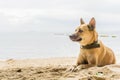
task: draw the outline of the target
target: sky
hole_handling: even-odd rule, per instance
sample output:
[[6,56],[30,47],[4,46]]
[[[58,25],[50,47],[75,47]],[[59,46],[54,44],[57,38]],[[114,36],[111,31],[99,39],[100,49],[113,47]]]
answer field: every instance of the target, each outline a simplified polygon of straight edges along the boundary
[[68,32],[73,30],[76,26],[80,25],[79,21],[81,17],[82,18],[83,18],[86,23],[89,23],[89,19],[90,21],[91,17],[95,17],[96,21],[96,26],[97,30],[102,31],[120,31],[120,0],[0,0],[0,33],[5,32],[5,33],[10,32]]

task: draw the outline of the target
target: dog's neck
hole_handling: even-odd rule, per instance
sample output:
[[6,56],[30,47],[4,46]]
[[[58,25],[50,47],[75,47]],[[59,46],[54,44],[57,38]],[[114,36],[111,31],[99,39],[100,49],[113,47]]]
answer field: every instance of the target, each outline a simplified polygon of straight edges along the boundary
[[98,41],[94,41],[93,43],[85,45],[86,46],[81,46],[82,49],[88,49],[99,48],[100,47],[100,43],[99,45]]

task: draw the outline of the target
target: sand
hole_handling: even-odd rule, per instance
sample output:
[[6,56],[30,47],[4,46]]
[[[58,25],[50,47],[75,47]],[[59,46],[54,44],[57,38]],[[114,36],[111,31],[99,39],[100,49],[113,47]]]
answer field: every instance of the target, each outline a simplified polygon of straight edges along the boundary
[[18,60],[12,59],[1,61],[0,62],[0,80],[120,80],[120,66],[119,61],[117,64],[111,65],[107,65],[103,67],[93,67],[86,69],[84,69],[72,72],[73,71],[66,71],[72,66],[70,65],[74,65],[76,61],[76,58],[74,57],[69,57],[71,58],[65,57],[63,58],[53,58],[37,59],[30,59]]

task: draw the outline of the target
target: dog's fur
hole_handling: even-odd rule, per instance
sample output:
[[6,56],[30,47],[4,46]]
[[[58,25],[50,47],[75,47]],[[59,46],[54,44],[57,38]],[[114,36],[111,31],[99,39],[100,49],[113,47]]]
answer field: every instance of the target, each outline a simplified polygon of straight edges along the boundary
[[[111,64],[115,64],[116,60],[115,61],[115,56],[112,50],[104,45],[101,41],[98,41],[98,34],[95,29],[96,25],[96,22],[94,18],[91,19],[89,23],[90,24],[85,24],[82,18],[81,17],[80,23],[82,24],[76,28],[75,33],[69,36],[72,41],[74,41],[79,42],[81,46],[80,51],[80,53],[78,57],[76,65],[78,66],[79,65],[83,65],[84,63],[84,67],[82,68],[86,68],[94,66],[102,66]],[[99,44],[101,46],[94,48],[87,49],[81,47],[84,46],[94,43],[96,40],[98,45]]]

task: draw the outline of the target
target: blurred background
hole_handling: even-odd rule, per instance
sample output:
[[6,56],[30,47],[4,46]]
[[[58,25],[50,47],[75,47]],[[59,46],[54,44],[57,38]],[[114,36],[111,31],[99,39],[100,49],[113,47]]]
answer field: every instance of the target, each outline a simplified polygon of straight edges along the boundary
[[91,17],[95,17],[96,21],[96,28],[99,34],[104,36],[100,37],[99,35],[99,39],[100,39],[108,46],[114,50],[115,54],[119,54],[120,50],[119,45],[120,45],[119,41],[120,41],[119,35],[120,36],[120,6],[120,1],[118,0],[66,0],[0,0],[0,55],[0,59],[5,59],[14,58],[18,59],[31,58],[37,58],[58,57],[76,57],[78,54],[80,45],[77,43],[71,41],[68,36],[69,34],[73,33],[75,28],[80,25],[79,21],[82,17],[87,24],[91,18]]

